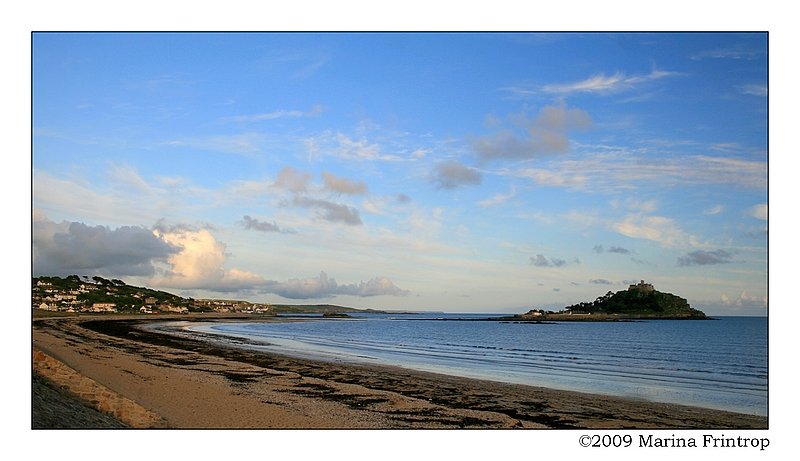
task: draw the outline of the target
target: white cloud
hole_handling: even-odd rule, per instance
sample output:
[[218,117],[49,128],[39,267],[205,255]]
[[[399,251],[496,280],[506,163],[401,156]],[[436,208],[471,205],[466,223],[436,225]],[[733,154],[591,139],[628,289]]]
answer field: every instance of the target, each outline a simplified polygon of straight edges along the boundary
[[723,205],[716,205],[714,206],[709,208],[703,211],[703,214],[711,216],[712,215],[717,215],[721,213],[725,210],[725,206]]
[[287,118],[295,118],[312,117],[317,116],[323,112],[323,107],[320,105],[316,105],[307,111],[295,110],[278,110],[270,112],[254,114],[225,117],[223,121],[240,122],[255,122],[259,121],[280,119]]
[[723,293],[720,297],[720,301],[723,306],[732,307],[767,307],[767,296],[760,297],[756,296],[750,296],[745,289],[737,297],[731,298],[726,294]]
[[572,188],[580,188],[586,184],[587,178],[579,172],[558,172],[544,169],[528,168],[517,170],[513,173],[517,176],[527,178],[533,180],[537,185],[547,187],[546,186]]
[[768,89],[766,85],[760,84],[750,84],[737,87],[738,90],[743,94],[748,95],[765,97],[768,96]]
[[754,206],[750,208],[749,212],[750,216],[754,217],[758,219],[766,221],[768,218],[768,204],[764,203],[765,204],[759,204]]
[[613,224],[613,229],[619,233],[628,237],[654,241],[669,247],[695,247],[700,244],[697,238],[681,230],[674,220],[665,217],[657,216],[647,216],[640,214],[632,214],[627,216],[624,220]]
[[335,137],[336,142],[334,147],[332,153],[340,158],[354,160],[375,160],[394,161],[403,160],[399,156],[382,153],[379,145],[374,143],[370,143],[365,139],[354,140],[342,133],[337,133]]
[[84,179],[77,179],[57,177],[40,170],[34,170],[33,187],[33,206],[49,215],[55,214],[65,217],[79,216],[84,220],[107,223],[125,224],[133,222],[152,222],[157,218],[156,214],[169,212],[177,203],[178,197],[163,195],[161,189],[138,185],[148,191],[147,200],[142,200],[142,194],[131,194],[112,182],[104,181],[100,184],[93,184]]
[[754,59],[763,54],[765,51],[758,49],[750,49],[742,47],[732,47],[730,48],[722,48],[712,49],[697,53],[689,58],[693,60],[699,60],[711,58],[712,59],[733,59],[737,60],[742,59],[749,60]]
[[499,193],[490,198],[483,200],[478,202],[478,206],[485,208],[495,206],[506,202],[511,199],[515,197],[517,193],[515,187],[512,187],[512,190],[510,192],[503,194],[504,193]]
[[176,139],[165,143],[166,145],[176,147],[188,147],[205,150],[249,156],[260,153],[267,137],[260,133],[254,132],[247,132],[238,134]]
[[621,72],[618,72],[610,76],[603,74],[597,74],[581,81],[571,83],[543,85],[540,90],[546,93],[564,94],[577,93],[615,93],[629,90],[646,83],[668,77],[679,75],[679,73],[658,70],[654,69],[649,74],[639,75],[627,75]]
[[112,165],[109,170],[109,179],[111,179],[114,184],[128,186],[142,193],[150,194],[154,192],[153,188],[142,178],[134,168],[128,165]]
[[680,156],[652,159],[626,152],[614,154],[600,154],[586,155],[579,159],[555,160],[541,168],[526,168],[502,171],[501,174],[533,179],[537,184],[591,191],[611,192],[630,191],[642,186],[673,187],[680,185],[707,185],[720,184],[738,188],[759,189],[766,189],[767,162],[701,155],[697,156]]
[[179,249],[179,251],[169,256],[166,262],[169,267],[165,275],[155,277],[149,282],[156,286],[184,289],[202,289],[225,292],[251,289],[264,283],[263,278],[258,275],[235,268],[227,269],[225,267],[227,257],[226,246],[215,238],[208,229],[196,230],[177,228],[172,230],[155,230],[154,234],[162,240]]

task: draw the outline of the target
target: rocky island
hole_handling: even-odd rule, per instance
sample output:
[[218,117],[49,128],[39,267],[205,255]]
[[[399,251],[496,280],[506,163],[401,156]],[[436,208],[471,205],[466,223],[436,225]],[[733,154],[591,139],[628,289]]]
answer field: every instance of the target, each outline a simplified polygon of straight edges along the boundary
[[616,321],[646,319],[675,319],[700,320],[708,318],[702,311],[692,308],[685,299],[670,293],[658,292],[653,285],[642,280],[637,284],[630,285],[628,289],[614,293],[610,291],[592,302],[583,302],[569,306],[558,312],[546,311],[538,309],[533,309],[523,314],[518,314],[508,319],[519,321]]

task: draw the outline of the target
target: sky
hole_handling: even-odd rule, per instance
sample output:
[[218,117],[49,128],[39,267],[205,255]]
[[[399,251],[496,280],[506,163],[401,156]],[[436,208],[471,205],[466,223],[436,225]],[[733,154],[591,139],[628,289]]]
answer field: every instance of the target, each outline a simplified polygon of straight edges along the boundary
[[33,275],[98,275],[196,298],[210,297],[272,303],[335,304],[364,308],[464,312],[524,312],[531,308],[558,309],[646,280],[711,315],[765,315],[767,306],[768,180],[768,45],[766,33],[36,33],[32,34],[32,204]]

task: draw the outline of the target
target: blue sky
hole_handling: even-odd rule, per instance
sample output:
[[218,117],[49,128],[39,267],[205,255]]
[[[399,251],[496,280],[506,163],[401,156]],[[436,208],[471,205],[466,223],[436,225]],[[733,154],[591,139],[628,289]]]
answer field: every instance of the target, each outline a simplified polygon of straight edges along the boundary
[[33,275],[101,274],[194,297],[222,297],[281,303],[330,303],[373,308],[516,313],[533,307],[558,308],[616,291],[641,278],[688,299],[693,306],[716,315],[764,315],[767,309],[767,38],[765,34],[691,33],[554,34],[469,33],[90,34],[33,34]]

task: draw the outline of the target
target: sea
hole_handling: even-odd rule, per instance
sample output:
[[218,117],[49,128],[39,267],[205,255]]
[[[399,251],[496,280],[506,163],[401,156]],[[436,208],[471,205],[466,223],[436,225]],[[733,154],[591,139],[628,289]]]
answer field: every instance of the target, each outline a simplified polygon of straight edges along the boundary
[[766,416],[768,392],[768,325],[766,317],[718,317],[711,320],[650,320],[627,322],[578,322],[522,323],[480,320],[491,318],[493,314],[462,314],[440,313],[390,314],[359,313],[347,318],[326,318],[310,315],[286,322],[189,323],[184,329],[219,335],[221,342],[231,337],[245,339],[249,347],[269,352],[328,361],[385,364],[452,375],[651,401],[682,404]]

